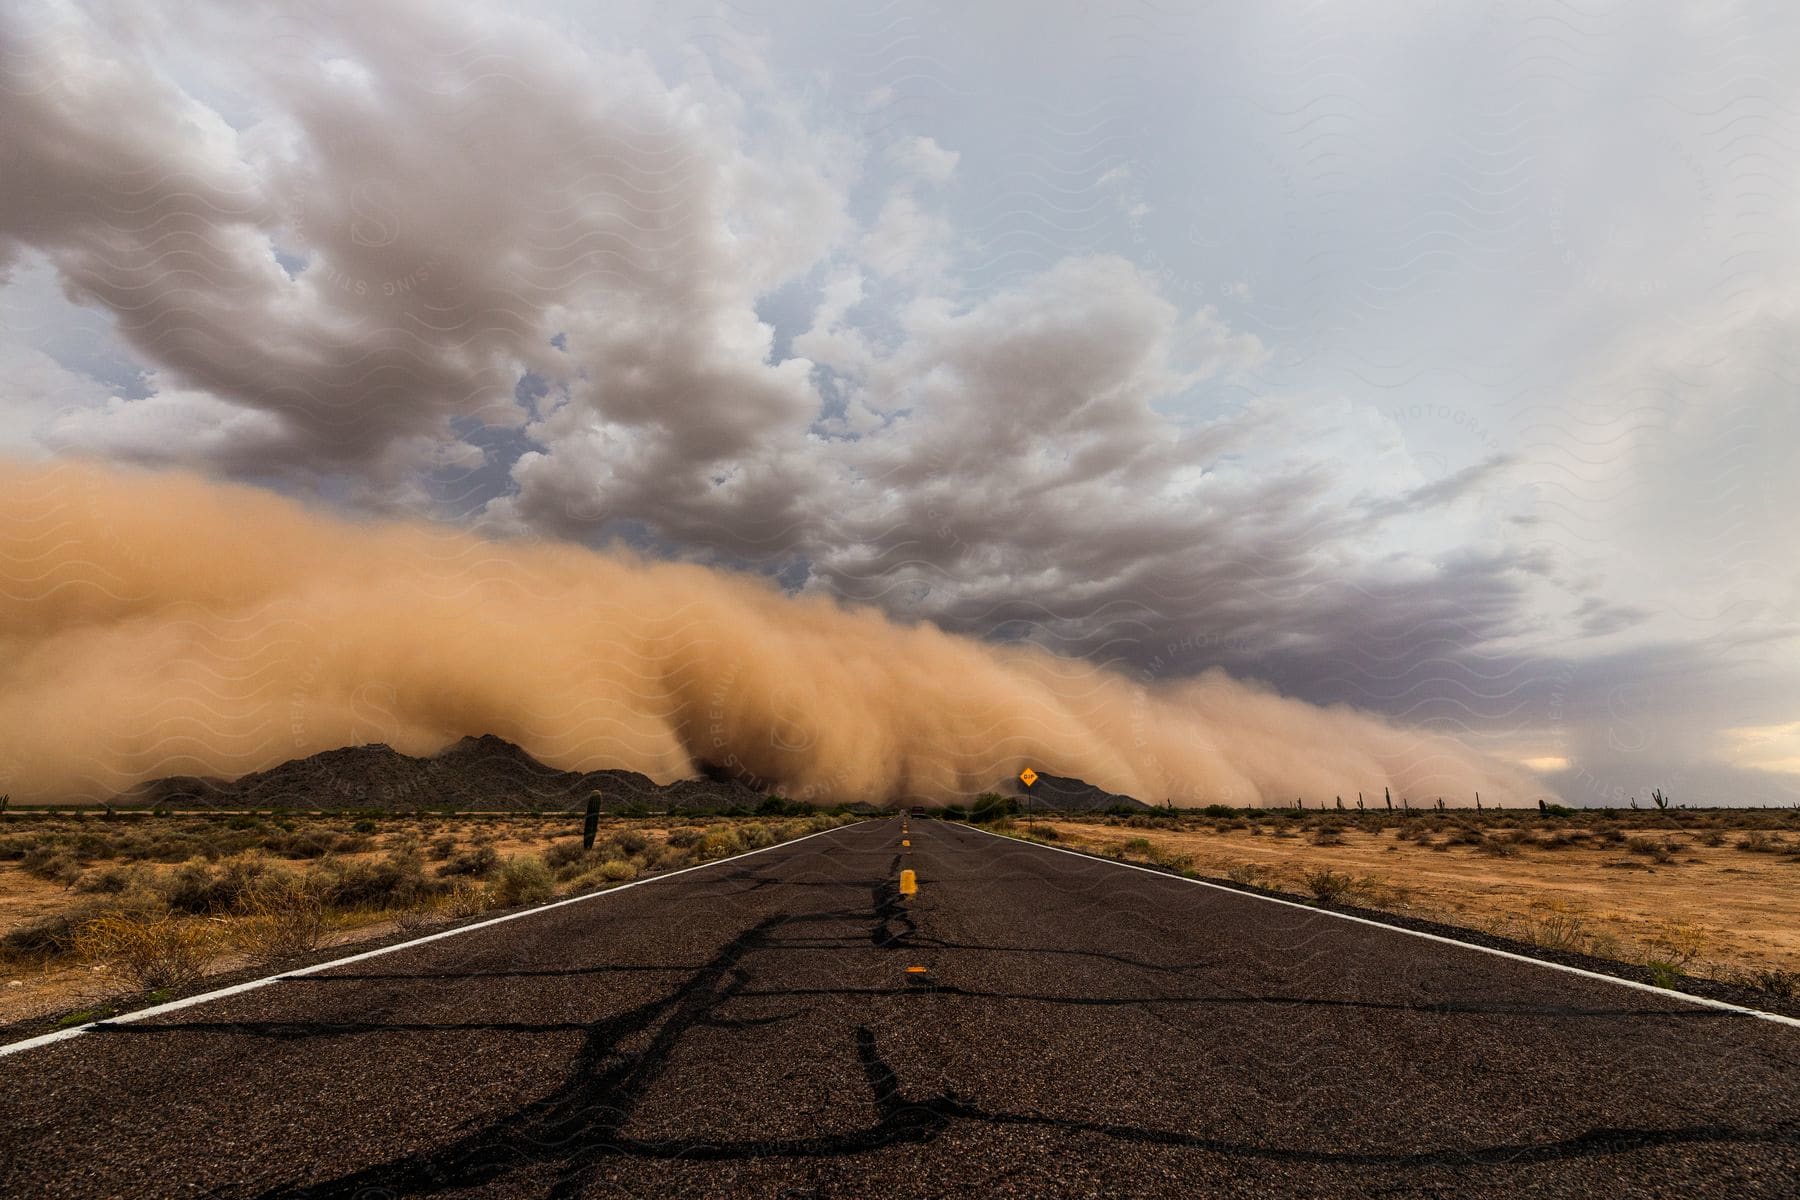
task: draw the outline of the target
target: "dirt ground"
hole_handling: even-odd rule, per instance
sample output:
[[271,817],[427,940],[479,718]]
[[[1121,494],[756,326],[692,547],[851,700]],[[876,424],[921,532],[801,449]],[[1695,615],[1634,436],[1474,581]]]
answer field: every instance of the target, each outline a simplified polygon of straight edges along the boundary
[[[1800,974],[1800,842],[1788,842],[1786,854],[1740,849],[1744,833],[1694,830],[1667,835],[1660,862],[1629,842],[1544,848],[1525,844],[1503,854],[1438,835],[1425,844],[1400,837],[1401,827],[1340,827],[1320,840],[1319,830],[1279,826],[1148,828],[1085,818],[1035,823],[1054,830],[1057,843],[1309,896],[1318,871],[1349,877],[1343,900],[1623,961],[1669,963],[1683,973],[1738,981],[1771,973]],[[1721,846],[1704,845],[1707,836],[1724,839]]]

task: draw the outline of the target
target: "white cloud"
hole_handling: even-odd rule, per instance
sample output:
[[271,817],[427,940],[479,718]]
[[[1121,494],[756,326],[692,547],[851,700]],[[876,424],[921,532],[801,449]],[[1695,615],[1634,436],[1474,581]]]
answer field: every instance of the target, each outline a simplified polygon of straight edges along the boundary
[[902,173],[932,184],[940,185],[948,182],[954,174],[961,156],[958,152],[942,148],[932,137],[918,135],[898,140],[890,145],[886,156]]

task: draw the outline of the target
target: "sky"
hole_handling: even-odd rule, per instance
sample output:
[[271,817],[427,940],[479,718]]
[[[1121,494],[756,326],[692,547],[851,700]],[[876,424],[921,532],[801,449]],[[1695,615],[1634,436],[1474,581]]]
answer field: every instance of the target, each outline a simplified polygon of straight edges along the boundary
[[795,595],[833,597],[1002,645],[1029,643],[1164,685],[1216,668],[1316,705],[1344,704],[1447,735],[1527,771],[1571,803],[1622,802],[1659,788],[1690,804],[1800,801],[1800,407],[1792,380],[1800,267],[1800,15],[1784,4],[1490,5],[1417,0],[1320,5],[988,4],[467,4],[40,4],[26,0],[0,17],[0,456],[179,468],[267,489],[352,516],[428,518],[494,537],[612,547],[766,577]]

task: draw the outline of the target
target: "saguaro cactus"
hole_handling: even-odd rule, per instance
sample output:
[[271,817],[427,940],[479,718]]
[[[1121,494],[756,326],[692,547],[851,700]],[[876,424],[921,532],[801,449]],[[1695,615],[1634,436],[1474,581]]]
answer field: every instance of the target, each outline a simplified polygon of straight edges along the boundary
[[592,849],[597,835],[601,798],[597,792],[591,795],[587,802],[583,833],[583,847],[584,851]]

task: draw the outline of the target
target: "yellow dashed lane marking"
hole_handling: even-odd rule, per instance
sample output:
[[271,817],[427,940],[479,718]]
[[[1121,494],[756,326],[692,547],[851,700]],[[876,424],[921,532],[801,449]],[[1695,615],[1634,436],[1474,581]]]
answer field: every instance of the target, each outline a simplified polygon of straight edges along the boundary
[[901,895],[911,895],[917,893],[917,885],[915,872],[911,869],[901,870],[899,885],[899,891]]
[[928,967],[917,965],[912,966],[908,966],[905,970],[907,974],[922,974],[927,973]]

